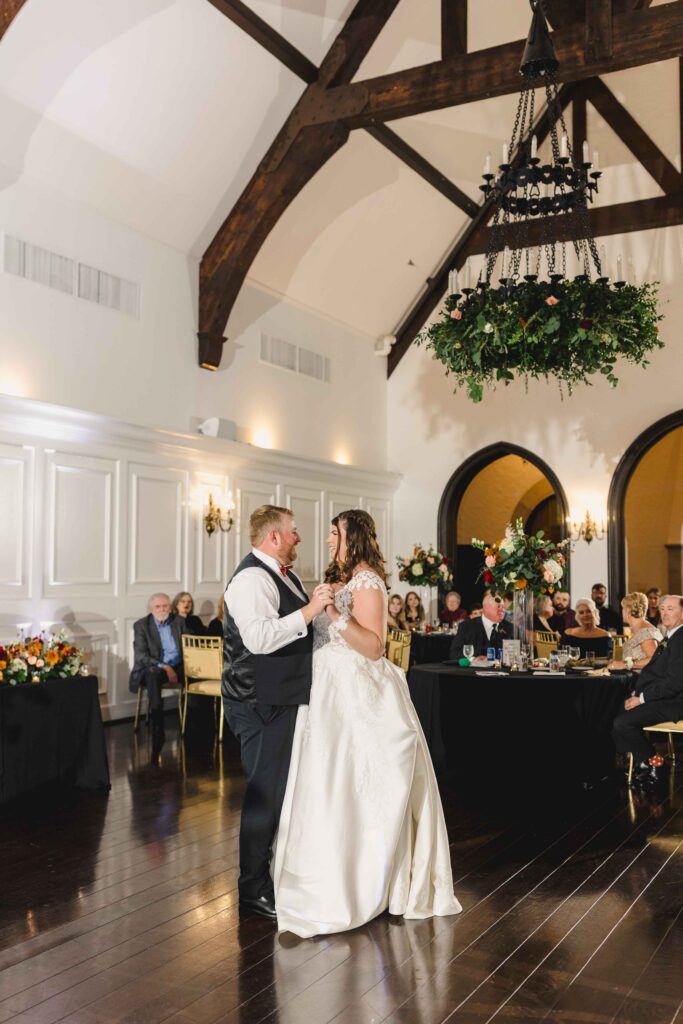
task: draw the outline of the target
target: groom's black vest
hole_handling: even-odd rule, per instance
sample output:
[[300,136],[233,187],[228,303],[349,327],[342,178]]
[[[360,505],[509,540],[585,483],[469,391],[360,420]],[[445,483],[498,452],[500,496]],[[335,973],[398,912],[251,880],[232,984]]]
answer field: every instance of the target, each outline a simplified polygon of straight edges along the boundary
[[[222,695],[235,700],[275,705],[307,704],[309,700],[312,669],[312,630],[309,626],[305,635],[271,654],[252,654],[245,646],[226,602],[224,611],[223,632],[224,665],[222,679]],[[269,574],[276,583],[279,595],[279,618],[305,607],[307,601],[303,595],[299,598],[285,583],[281,575],[270,568],[251,552],[239,565],[232,578],[245,569],[255,567]]]

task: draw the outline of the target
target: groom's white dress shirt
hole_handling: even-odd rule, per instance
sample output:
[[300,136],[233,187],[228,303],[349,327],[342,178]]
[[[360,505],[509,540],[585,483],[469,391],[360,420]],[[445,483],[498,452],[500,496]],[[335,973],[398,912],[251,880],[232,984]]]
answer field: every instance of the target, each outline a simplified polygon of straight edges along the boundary
[[[225,603],[236,624],[246,648],[253,654],[269,654],[306,635],[307,629],[303,614],[300,610],[279,618],[279,604],[280,598],[277,585],[270,575],[255,567],[249,567],[237,574],[230,583],[225,591]],[[284,585],[300,598],[308,600],[303,586],[290,569],[288,575],[282,577]],[[281,574],[281,564],[274,558],[257,549],[252,549],[252,554],[276,573]]]

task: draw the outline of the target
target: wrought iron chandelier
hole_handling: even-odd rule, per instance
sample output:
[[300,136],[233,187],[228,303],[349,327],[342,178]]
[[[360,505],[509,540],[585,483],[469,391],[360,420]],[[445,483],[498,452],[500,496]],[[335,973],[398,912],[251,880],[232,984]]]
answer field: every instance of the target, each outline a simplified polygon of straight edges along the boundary
[[[587,141],[582,141],[579,154],[572,148],[558,92],[557,75],[559,65],[541,1],[531,0],[532,21],[520,69],[522,85],[510,142],[504,144],[501,165],[494,171],[490,154],[486,155],[481,192],[494,205],[485,262],[475,287],[471,287],[469,259],[462,289],[455,269],[449,275],[447,298],[441,320],[425,328],[417,343],[425,343],[475,402],[482,399],[484,386],[524,378],[554,377],[571,392],[574,385],[600,372],[616,387],[615,362],[620,358],[647,367],[647,353],[663,345],[658,334],[657,288],[653,283],[636,287],[632,274],[624,281],[622,258],[618,258],[616,278],[610,279],[592,233],[589,209],[599,189],[601,174],[596,150],[592,155]],[[545,92],[546,116],[535,128],[536,90],[541,86]],[[550,142],[549,159],[539,158],[539,135]],[[575,276],[568,276],[568,254],[573,251]],[[497,286],[493,281],[499,261]]]

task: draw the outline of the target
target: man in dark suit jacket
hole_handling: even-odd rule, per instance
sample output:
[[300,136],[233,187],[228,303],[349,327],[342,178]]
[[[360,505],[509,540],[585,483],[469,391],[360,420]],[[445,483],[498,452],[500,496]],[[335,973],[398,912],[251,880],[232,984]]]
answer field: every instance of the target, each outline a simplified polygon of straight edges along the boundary
[[163,734],[163,703],[161,694],[162,688],[172,686],[181,689],[184,681],[181,637],[186,628],[182,617],[171,614],[171,603],[167,594],[153,594],[149,601],[149,614],[134,623],[134,663],[129,680],[129,690],[136,694],[141,685],[147,688],[154,731],[158,734]]
[[635,778],[642,783],[659,781],[664,764],[643,730],[643,726],[683,719],[683,597],[676,595],[666,595],[660,604],[662,623],[667,631],[666,639],[660,644],[651,660],[638,675],[634,692],[624,703],[624,711],[619,713],[613,722],[613,736],[618,752],[632,752],[636,768]]
[[502,645],[502,640],[512,638],[512,625],[505,620],[505,605],[502,597],[488,593],[483,598],[483,614],[479,617],[461,622],[456,635],[452,642],[450,649],[450,659],[456,661],[463,657],[463,647],[469,645],[474,648],[474,657],[485,656],[488,648],[493,647],[499,649]]

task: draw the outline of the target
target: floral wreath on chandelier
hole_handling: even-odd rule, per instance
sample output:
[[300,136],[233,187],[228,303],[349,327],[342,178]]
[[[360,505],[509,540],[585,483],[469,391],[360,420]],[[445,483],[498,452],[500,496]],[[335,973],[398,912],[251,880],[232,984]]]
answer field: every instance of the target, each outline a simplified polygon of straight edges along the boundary
[[[591,161],[588,143],[583,144],[582,160],[573,153],[559,99],[556,74],[559,66],[540,0],[531,0],[533,19],[520,71],[524,80],[510,144],[505,144],[497,175],[492,172],[490,153],[486,160],[481,190],[494,209],[484,270],[475,288],[470,288],[468,260],[465,287],[458,291],[458,272],[449,273],[448,292],[440,318],[421,333],[416,342],[427,346],[472,401],[481,402],[485,386],[509,385],[516,377],[555,379],[571,393],[576,383],[590,384],[590,376],[601,373],[614,388],[619,381],[614,370],[619,359],[647,368],[647,354],[663,346],[657,327],[662,318],[657,307],[657,283],[635,284],[631,268],[629,281],[622,280],[622,259],[618,258],[616,279],[606,276],[604,249],[599,256],[591,230],[587,204],[592,203],[601,175],[596,150]],[[535,86],[544,81],[547,105],[546,134],[550,139],[552,162],[542,163],[537,154],[540,128],[534,125]],[[572,246],[582,272],[570,280],[567,276],[567,243]],[[502,257],[498,288],[491,284],[498,257]],[[539,279],[542,260],[546,260],[547,280]]]

